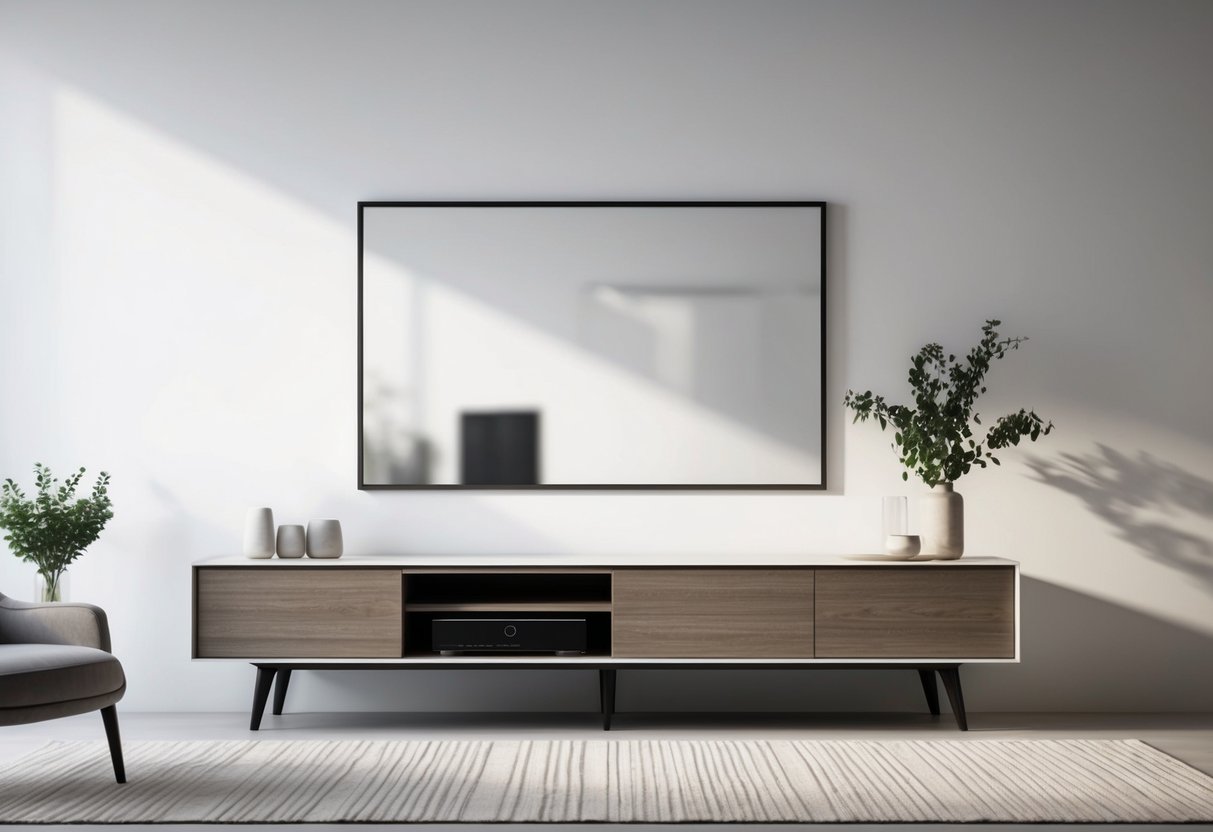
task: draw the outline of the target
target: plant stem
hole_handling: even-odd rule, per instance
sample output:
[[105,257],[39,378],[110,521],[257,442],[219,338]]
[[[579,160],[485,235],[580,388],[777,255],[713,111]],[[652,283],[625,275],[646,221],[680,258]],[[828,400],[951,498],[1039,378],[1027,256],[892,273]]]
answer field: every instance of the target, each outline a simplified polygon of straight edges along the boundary
[[39,573],[45,582],[42,601],[51,602],[57,602],[61,600],[61,581],[64,570],[57,570],[49,574],[42,572]]

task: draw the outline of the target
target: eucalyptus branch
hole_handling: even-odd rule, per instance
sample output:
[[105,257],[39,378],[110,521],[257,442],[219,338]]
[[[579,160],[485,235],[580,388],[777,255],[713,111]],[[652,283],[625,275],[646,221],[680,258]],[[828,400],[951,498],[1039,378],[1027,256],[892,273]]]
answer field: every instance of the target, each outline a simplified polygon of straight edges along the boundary
[[914,406],[891,405],[870,390],[858,393],[848,389],[843,404],[855,413],[853,422],[877,421],[882,431],[894,426],[893,447],[903,467],[903,481],[913,472],[929,486],[954,482],[975,467],[1002,464],[993,452],[1018,444],[1021,438],[1037,439],[1052,432],[1053,422],[1045,423],[1033,410],[1022,410],[999,418],[978,442],[971,426],[983,424],[975,408],[976,400],[988,390],[984,381],[993,361],[1000,360],[1029,339],[1022,337],[1000,338],[997,328],[1002,322],[988,319],[982,329],[983,336],[961,361],[953,354],[946,354],[939,343],[927,343],[911,359],[908,381],[914,394]]

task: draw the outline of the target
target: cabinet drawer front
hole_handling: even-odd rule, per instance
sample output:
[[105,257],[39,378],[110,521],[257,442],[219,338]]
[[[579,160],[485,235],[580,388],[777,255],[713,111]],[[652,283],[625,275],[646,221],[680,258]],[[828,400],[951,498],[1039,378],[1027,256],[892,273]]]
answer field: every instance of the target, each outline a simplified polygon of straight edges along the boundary
[[615,570],[613,580],[613,656],[621,658],[803,658],[813,656],[813,570],[765,569],[659,569]]
[[924,565],[886,568],[818,569],[816,591],[816,657],[821,658],[1015,658],[1015,576],[1013,567],[953,567]]
[[261,567],[253,568],[205,568],[197,570],[197,656],[201,658],[399,658],[402,654],[402,582],[400,570],[347,569],[330,567],[314,569]]

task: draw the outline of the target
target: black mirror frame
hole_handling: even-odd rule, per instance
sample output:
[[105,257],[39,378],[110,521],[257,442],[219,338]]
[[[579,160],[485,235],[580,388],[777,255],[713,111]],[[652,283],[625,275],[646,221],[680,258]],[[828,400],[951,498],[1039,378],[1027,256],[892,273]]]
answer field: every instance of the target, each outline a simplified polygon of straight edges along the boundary
[[[827,487],[827,410],[826,403],[827,381],[827,203],[823,201],[778,200],[768,201],[663,201],[641,200],[587,201],[548,201],[532,200],[510,201],[389,201],[358,201],[357,206],[357,455],[357,488],[363,491],[596,491],[671,492],[727,491],[740,492],[769,491],[825,491]],[[363,279],[364,209],[384,207],[488,207],[507,208],[530,207],[668,207],[681,208],[704,207],[792,207],[820,209],[820,264],[821,286],[820,298],[821,462],[820,484],[653,484],[632,485],[618,484],[554,484],[503,486],[447,484],[392,484],[366,483],[364,475],[363,418]]]

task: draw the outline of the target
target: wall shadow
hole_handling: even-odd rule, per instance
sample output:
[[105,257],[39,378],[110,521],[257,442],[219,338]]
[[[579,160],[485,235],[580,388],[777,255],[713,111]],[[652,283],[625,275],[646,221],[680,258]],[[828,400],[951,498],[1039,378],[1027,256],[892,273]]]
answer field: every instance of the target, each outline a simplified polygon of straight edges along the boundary
[[1048,458],[1029,456],[1026,462],[1036,480],[1079,498],[1088,510],[1112,527],[1118,537],[1161,564],[1182,571],[1199,580],[1204,588],[1213,593],[1213,542],[1180,526],[1183,515],[1192,515],[1213,522],[1213,481],[1143,451],[1130,456],[1099,442],[1094,451],[1082,454],[1068,453]]
[[1213,637],[1133,609],[1039,579],[1023,576],[1021,582],[1021,665],[972,665],[964,669],[967,705],[975,711],[1026,712],[1205,712],[1213,700]]

